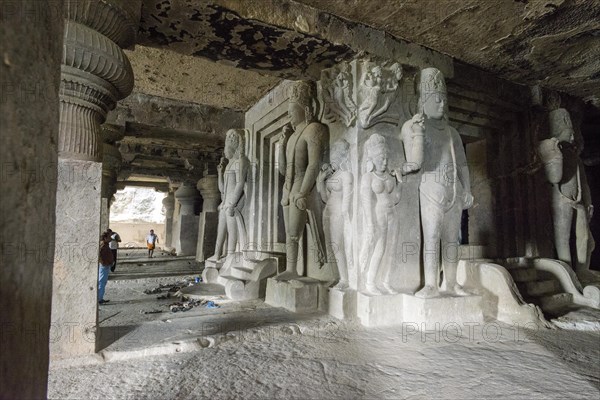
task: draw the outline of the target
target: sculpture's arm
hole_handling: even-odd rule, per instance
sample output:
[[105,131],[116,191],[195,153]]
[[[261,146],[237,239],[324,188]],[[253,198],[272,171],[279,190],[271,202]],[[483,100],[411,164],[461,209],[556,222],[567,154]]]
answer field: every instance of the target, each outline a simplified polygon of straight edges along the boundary
[[462,143],[462,141],[458,133],[454,128],[451,128],[452,142],[454,149],[455,159],[454,161],[458,179],[462,185],[464,192],[464,208],[470,208],[473,203],[473,198],[471,193],[470,180],[470,174],[465,152]]
[[424,154],[424,129],[423,124],[424,122],[422,114],[416,114],[412,119],[404,123],[401,130],[401,139],[403,142],[406,162],[402,168],[402,174],[406,175],[420,170],[423,160]]
[[562,180],[563,170],[563,156],[559,146],[559,141],[555,138],[549,138],[539,142],[537,150],[539,156],[543,164],[546,178],[550,183],[557,184]]
[[218,188],[222,196],[224,196],[224,181],[223,176],[224,172],[225,164],[224,158],[222,157],[217,167],[218,179]]
[[317,180],[316,187],[317,185],[317,190],[319,193],[323,202],[326,203],[328,202],[329,195],[328,191],[326,187],[326,180],[331,176],[327,176],[330,168],[327,164],[323,166],[328,168],[322,169],[319,173]]
[[289,124],[283,125],[282,131],[280,135],[279,141],[278,158],[278,170],[281,176],[285,176],[286,174],[287,163],[286,156],[286,149],[289,138],[293,130]]
[[316,182],[322,160],[323,145],[328,134],[328,130],[326,126],[320,123],[316,123],[308,127],[309,131],[306,136],[308,156],[308,161],[305,173],[300,190],[299,197],[305,197],[310,191]]
[[244,191],[244,187],[246,182],[249,169],[249,161],[244,155],[240,155],[240,157],[234,162],[238,164],[234,165],[235,169],[236,181],[236,185],[232,194],[228,199],[228,207],[235,207],[240,200],[242,196]]

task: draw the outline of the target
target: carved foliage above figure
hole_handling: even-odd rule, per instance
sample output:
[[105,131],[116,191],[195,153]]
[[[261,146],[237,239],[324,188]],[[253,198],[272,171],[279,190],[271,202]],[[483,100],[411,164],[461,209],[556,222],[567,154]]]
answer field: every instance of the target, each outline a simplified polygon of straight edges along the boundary
[[403,76],[402,66],[399,63],[366,61],[362,63],[362,72],[359,89],[359,106],[358,115],[360,124],[365,130],[380,122],[390,122],[397,123],[398,118],[386,113],[398,95],[399,89],[399,83]]
[[345,62],[336,67],[329,69],[323,71],[321,76],[322,94],[324,109],[324,113],[323,117],[326,123],[333,123],[340,121],[347,127],[353,126],[356,120],[357,108],[356,104],[353,99],[353,78],[350,65]]

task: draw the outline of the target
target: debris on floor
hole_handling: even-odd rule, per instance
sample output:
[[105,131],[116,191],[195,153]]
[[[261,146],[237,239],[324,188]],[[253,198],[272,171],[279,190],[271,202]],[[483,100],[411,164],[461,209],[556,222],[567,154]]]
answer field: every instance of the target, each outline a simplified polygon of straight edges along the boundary
[[216,304],[212,301],[204,300],[189,300],[182,296],[182,301],[170,304],[169,308],[171,312],[187,311],[195,307],[202,306],[206,308],[219,308],[220,306]]
[[195,278],[187,279],[175,283],[167,284],[161,284],[155,288],[143,290],[145,294],[156,294],[166,292],[164,291],[174,293],[179,291],[183,287],[191,286],[195,284]]
[[140,314],[153,314],[162,313],[165,311],[161,310],[157,310],[156,309],[152,310],[144,311],[146,310],[140,310]]

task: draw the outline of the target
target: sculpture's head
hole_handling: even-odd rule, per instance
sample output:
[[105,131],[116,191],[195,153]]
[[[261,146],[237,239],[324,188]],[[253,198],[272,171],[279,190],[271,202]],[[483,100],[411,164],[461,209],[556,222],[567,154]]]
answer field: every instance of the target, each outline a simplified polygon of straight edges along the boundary
[[245,147],[244,142],[244,130],[240,129],[229,129],[226,134],[224,154],[227,159],[230,159],[240,154],[240,151]]
[[290,88],[290,92],[288,110],[288,115],[290,118],[290,123],[294,128],[298,126],[303,122],[307,122],[308,123],[314,120],[316,112],[316,87],[314,82],[302,81],[296,81]]
[[349,151],[350,145],[346,140],[342,139],[337,141],[332,145],[330,153],[330,161],[333,168],[335,170],[339,169],[342,164],[347,160]]
[[376,133],[370,136],[365,143],[364,150],[365,158],[364,156],[366,170],[370,172],[384,172],[387,168],[387,147],[385,138],[381,135]]
[[429,118],[439,120],[445,117],[446,113],[447,99],[447,94],[446,87],[443,75],[437,68],[426,68],[420,71],[419,84],[417,89],[419,96],[419,110]]
[[554,110],[549,113],[550,127],[550,136],[556,138],[560,141],[567,142],[574,142],[574,131],[572,123],[569,112],[563,108],[559,108]]

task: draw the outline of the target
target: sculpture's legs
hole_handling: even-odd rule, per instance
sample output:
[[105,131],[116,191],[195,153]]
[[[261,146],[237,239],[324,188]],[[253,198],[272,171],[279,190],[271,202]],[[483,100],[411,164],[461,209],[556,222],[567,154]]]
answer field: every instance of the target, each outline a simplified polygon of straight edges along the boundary
[[[390,294],[394,294],[399,293],[391,286],[390,279],[391,279],[392,265],[389,261],[383,265],[385,269],[382,272],[382,277],[381,286],[386,293]],[[389,251],[393,251],[394,247],[394,236],[391,234],[390,227],[393,226],[392,221],[393,215],[389,215],[389,218],[387,222],[388,227],[387,230],[385,249]]]
[[227,237],[228,235],[227,244],[227,255],[235,253],[236,249],[236,245],[238,241],[238,233],[236,217],[227,215],[226,217],[227,231]]
[[295,205],[283,206],[284,212],[284,221],[286,228],[286,271],[278,275],[277,280],[289,280],[299,277],[297,270],[297,263],[299,247],[299,240],[307,221],[307,211],[298,209]]
[[572,262],[570,246],[570,239],[572,224],[573,210],[572,206],[561,199],[559,194],[555,188],[553,195],[553,214],[555,246],[557,252],[557,256],[559,260],[563,261],[572,266]]
[[369,263],[367,269],[365,277],[366,279],[365,286],[366,292],[373,294],[379,294],[383,293],[376,287],[375,280],[381,264],[385,250],[386,242],[388,234],[387,229],[388,223],[387,218],[387,214],[380,215],[381,211],[376,209],[377,226],[378,230],[374,249]]
[[[339,227],[339,220],[330,217],[330,210],[326,210],[323,219],[323,226],[326,239],[327,262],[331,263],[335,262],[340,278],[338,284],[334,287],[341,290],[348,288],[348,274],[345,250],[344,235],[344,231],[343,226]],[[333,230],[331,224],[338,224]]]
[[461,226],[462,204],[456,204],[445,213],[444,220],[442,227],[442,260],[446,290],[452,294],[461,295],[468,295],[457,282],[457,269],[459,258],[459,245],[458,238]]
[[223,253],[223,247],[227,230],[227,224],[225,212],[224,210],[219,211],[219,216],[217,232],[217,237],[214,256],[217,260],[220,259]]
[[432,203],[424,196],[420,196],[421,208],[420,213],[423,232],[423,242],[424,248],[423,252],[424,264],[424,273],[425,283],[424,287],[415,294],[416,297],[425,298],[435,297],[439,295],[439,286],[438,281],[439,271],[440,249],[441,230],[443,219],[443,211],[436,205]]

